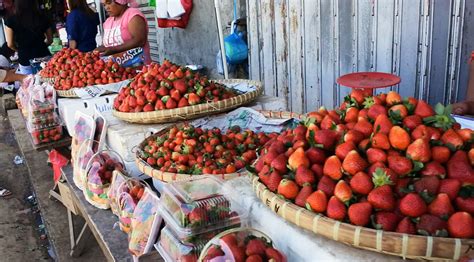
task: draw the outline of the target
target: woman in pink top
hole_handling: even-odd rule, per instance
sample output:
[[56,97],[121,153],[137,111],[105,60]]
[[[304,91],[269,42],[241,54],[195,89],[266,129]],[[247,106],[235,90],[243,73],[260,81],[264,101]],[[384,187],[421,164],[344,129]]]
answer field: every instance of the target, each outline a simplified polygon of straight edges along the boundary
[[133,0],[103,0],[104,7],[110,17],[104,22],[103,46],[98,47],[96,50],[100,52],[104,55],[109,55],[118,53],[139,47],[143,47],[145,55],[145,64],[151,63],[150,48],[148,41],[148,26],[144,15],[139,9],[135,8],[136,4]]

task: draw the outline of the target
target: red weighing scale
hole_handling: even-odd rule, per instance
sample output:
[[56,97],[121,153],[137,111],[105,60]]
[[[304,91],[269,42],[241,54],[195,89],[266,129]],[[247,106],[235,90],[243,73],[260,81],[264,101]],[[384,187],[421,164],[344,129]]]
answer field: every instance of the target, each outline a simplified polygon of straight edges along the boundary
[[389,73],[377,72],[357,72],[348,74],[339,77],[336,82],[341,85],[354,89],[362,90],[368,95],[373,95],[373,90],[379,88],[387,87],[395,85],[400,83],[401,81],[400,77]]

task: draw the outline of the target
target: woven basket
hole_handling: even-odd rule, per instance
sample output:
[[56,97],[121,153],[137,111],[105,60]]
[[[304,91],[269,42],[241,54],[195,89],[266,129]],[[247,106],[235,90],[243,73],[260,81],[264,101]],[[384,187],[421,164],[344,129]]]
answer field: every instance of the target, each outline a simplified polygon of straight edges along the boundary
[[[137,150],[135,160],[138,169],[146,175],[165,182],[172,182],[178,180],[188,179],[194,175],[190,174],[183,174],[173,173],[161,171],[152,167],[145,161],[141,158]],[[268,118],[280,119],[287,118],[291,118],[302,119],[304,115],[290,112],[274,111],[258,111]],[[229,180],[237,177],[249,175],[246,169],[243,169],[233,173],[213,175],[214,176],[218,176],[225,180]],[[147,144],[150,139],[155,139],[156,137],[168,132],[171,127],[169,127],[150,136],[138,145],[138,149],[143,149]],[[174,126],[180,127],[184,124],[181,123]]]
[[114,110],[112,115],[122,120],[134,123],[150,124],[153,123],[167,123],[198,118],[221,112],[225,112],[253,101],[260,96],[263,92],[262,84],[257,81],[242,79],[228,79],[226,80],[213,80],[216,82],[226,85],[240,83],[247,83],[256,86],[256,90],[227,99],[215,102],[206,103],[174,109],[169,109],[150,112],[125,113]]
[[457,260],[462,256],[467,255],[472,257],[474,254],[474,239],[462,239],[452,238],[430,237],[382,231],[353,225],[334,220],[300,207],[280,197],[272,192],[263,184],[259,180],[257,176],[250,174],[253,189],[261,200],[276,213],[286,220],[322,236],[359,248],[386,254],[399,256],[404,258],[417,259],[440,260],[452,259]]

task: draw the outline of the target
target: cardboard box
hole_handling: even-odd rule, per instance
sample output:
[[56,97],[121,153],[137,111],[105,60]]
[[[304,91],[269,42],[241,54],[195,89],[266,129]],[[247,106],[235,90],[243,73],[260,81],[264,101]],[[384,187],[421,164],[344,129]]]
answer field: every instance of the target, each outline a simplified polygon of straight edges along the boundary
[[62,201],[63,205],[74,214],[77,215],[80,213],[73,199],[72,193],[70,186],[65,182],[60,182],[62,181],[58,182],[58,186]]

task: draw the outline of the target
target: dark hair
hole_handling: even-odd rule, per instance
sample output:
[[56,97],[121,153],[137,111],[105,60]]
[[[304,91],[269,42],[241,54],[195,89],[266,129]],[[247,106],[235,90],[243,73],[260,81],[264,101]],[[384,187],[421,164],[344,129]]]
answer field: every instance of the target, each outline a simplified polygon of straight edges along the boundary
[[87,0],[67,0],[69,3],[69,7],[71,11],[77,9],[90,16],[96,15],[95,14],[95,13],[88,5],[86,1]]
[[41,24],[39,20],[44,18],[39,8],[37,0],[14,0],[14,9],[15,7],[14,13],[17,17],[20,24],[27,28],[31,29],[32,31],[38,28]]
[[8,59],[9,61],[10,59],[10,57],[14,55],[15,51],[8,47],[8,44],[5,42],[0,48],[0,55],[2,55]]

